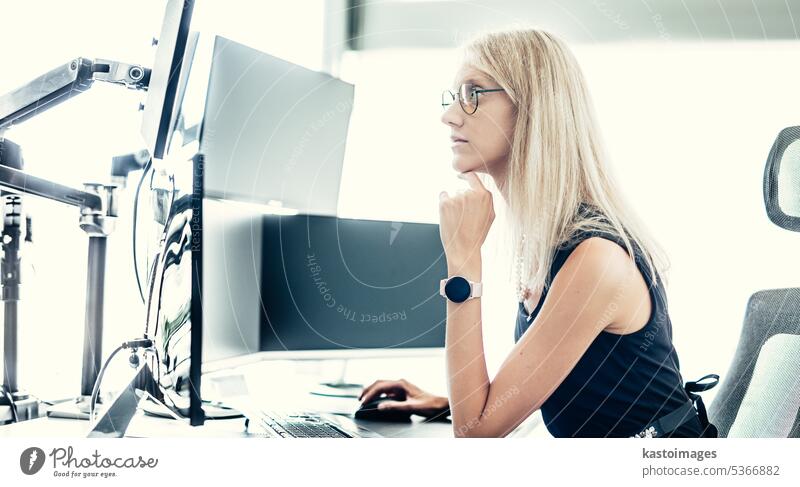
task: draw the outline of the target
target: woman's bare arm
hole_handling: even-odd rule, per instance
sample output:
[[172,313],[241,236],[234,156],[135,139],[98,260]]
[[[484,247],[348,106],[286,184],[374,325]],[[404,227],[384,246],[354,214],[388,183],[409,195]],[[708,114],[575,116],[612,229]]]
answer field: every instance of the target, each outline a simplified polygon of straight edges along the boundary
[[[455,436],[505,436],[542,405],[569,373],[599,333],[623,313],[630,314],[630,306],[641,306],[641,294],[634,292],[642,277],[632,260],[618,244],[602,238],[592,237],[579,244],[566,261],[549,288],[548,294],[535,321],[515,346],[492,381],[488,376],[484,355],[480,297],[460,303],[447,302],[446,361],[450,403]],[[480,281],[482,277],[480,251],[468,253],[453,250],[448,255],[448,275],[461,275],[472,281]],[[479,197],[485,189],[475,177],[471,182],[472,188],[479,196],[461,194],[462,198]],[[463,201],[461,210],[476,210],[475,205]],[[478,241],[461,240],[461,250],[474,244]],[[451,220],[458,209],[451,207],[449,216],[443,214],[444,220]]]

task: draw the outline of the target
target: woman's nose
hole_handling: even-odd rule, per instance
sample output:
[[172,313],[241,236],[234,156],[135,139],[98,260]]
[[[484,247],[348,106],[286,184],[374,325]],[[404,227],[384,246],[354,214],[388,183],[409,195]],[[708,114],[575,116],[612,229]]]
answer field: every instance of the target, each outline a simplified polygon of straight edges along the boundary
[[442,123],[449,126],[450,125],[458,126],[459,127],[463,125],[463,117],[462,119],[463,112],[458,105],[458,103],[451,103],[445,110],[440,119]]

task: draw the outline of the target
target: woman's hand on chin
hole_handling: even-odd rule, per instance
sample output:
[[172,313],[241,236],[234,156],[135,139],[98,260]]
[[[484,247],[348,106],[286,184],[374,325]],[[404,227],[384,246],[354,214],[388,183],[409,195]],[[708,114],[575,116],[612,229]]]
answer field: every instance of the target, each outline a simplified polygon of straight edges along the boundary
[[443,190],[440,194],[439,208],[440,218],[440,234],[445,251],[449,267],[461,267],[467,263],[480,260],[480,250],[491,227],[495,216],[492,194],[484,186],[475,172],[466,172],[458,175],[469,183],[469,188],[458,192],[452,197]]

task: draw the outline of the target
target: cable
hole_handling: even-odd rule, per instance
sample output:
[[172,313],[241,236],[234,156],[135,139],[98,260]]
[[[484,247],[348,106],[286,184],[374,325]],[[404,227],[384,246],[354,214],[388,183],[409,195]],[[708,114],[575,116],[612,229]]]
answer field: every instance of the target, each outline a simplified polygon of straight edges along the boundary
[[96,403],[99,393],[101,382],[107,367],[113,358],[119,351],[130,348],[137,349],[137,348],[150,349],[153,347],[153,341],[145,338],[146,339],[138,339],[125,342],[115,349],[106,360],[104,364],[99,371],[97,379],[94,384],[90,400],[90,421],[94,423]]
[[17,408],[12,396],[8,390],[4,385],[0,385],[0,389],[2,389],[3,394],[9,402],[9,404],[12,414],[12,418],[14,423],[19,423],[19,418]]
[[[140,197],[140,193],[142,185],[147,176],[148,172],[150,173],[150,180],[149,184],[151,191],[153,188],[153,180],[155,175],[155,171],[151,171],[152,167],[152,157],[145,166],[136,189],[133,210],[132,247],[133,261],[138,291],[143,304],[147,304],[147,302],[141,280],[138,264],[137,249],[136,251],[138,216],[138,206]],[[174,175],[168,176],[172,186],[172,191],[169,208],[170,212],[174,202],[176,189],[176,185]],[[166,223],[162,232],[165,234],[167,230]]]
[[[145,326],[144,335],[146,337],[150,335],[150,328],[151,308],[153,304],[153,293],[158,262],[160,257],[160,253],[157,253],[148,276],[148,298],[145,304],[146,308]],[[154,332],[153,336],[155,336]]]
[[112,358],[120,351],[125,347],[121,344],[113,351],[99,371],[97,379],[95,382],[90,399],[90,422],[94,423],[95,415],[95,409],[97,397],[102,379],[105,371]]
[[138,208],[140,191],[147,174],[152,168],[152,158],[150,158],[144,168],[136,189],[133,210],[132,244],[133,254],[133,263],[138,290],[143,303],[145,303],[145,299],[144,292],[142,287],[138,265],[137,252],[137,242]]
[[157,346],[154,346],[153,348],[155,352],[155,356],[157,369],[157,373],[156,380],[160,387],[161,381],[161,363],[160,358],[159,351]]
[[165,263],[161,271],[158,293],[158,300],[156,304],[155,315],[155,327],[154,336],[159,332],[159,323],[162,299],[164,279],[165,278],[164,271],[166,265],[168,254],[168,245],[166,241],[169,225],[171,221],[171,216],[172,206],[174,203],[174,190],[173,192],[173,197],[170,206],[170,217],[168,218],[164,228],[164,232],[162,236],[163,246],[164,244],[163,253],[163,259]]
[[[147,310],[147,316],[145,330],[145,336],[148,336],[150,323],[149,321],[151,310],[155,279],[159,264],[162,258],[165,262],[168,255],[166,241],[169,231],[169,227],[173,217],[173,207],[175,203],[175,189],[176,189],[174,176],[170,175],[170,180],[172,184],[172,193],[166,219],[160,240],[160,244],[163,248],[156,256],[154,263],[153,272],[150,282],[149,299],[151,300]],[[158,293],[155,311],[155,319],[153,336],[157,336],[159,323],[162,294],[163,288],[165,263],[163,268],[161,268],[161,277],[159,281]]]

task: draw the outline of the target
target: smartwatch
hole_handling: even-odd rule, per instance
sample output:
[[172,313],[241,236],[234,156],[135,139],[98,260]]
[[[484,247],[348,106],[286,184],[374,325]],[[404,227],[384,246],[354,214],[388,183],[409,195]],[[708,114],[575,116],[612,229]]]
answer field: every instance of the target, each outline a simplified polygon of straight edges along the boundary
[[482,296],[482,283],[470,281],[460,275],[440,280],[440,295],[446,298],[451,302],[460,303],[470,299]]

